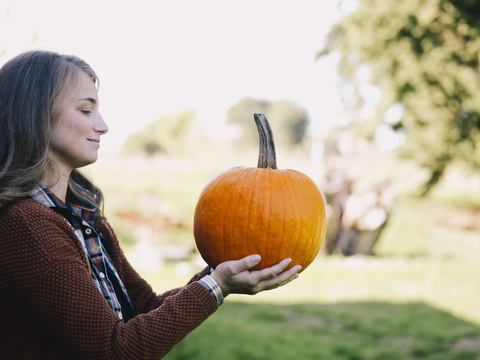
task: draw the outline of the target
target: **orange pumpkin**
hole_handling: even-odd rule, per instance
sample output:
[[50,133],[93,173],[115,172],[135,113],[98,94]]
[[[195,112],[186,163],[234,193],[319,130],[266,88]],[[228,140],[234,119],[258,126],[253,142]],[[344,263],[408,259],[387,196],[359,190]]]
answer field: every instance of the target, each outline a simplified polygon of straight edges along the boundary
[[303,271],[316,257],[324,240],[326,228],[326,217],[324,200],[315,183],[303,173],[293,170],[277,170],[273,137],[269,123],[264,114],[253,114],[260,137],[260,152],[257,167],[234,167],[219,174],[210,181],[203,190],[196,206],[194,218],[194,235],[198,250],[207,264],[214,268],[219,264],[228,260],[237,260],[252,254],[261,254],[262,261],[253,269],[260,269],[271,266],[288,257],[293,260],[288,267],[300,264]]

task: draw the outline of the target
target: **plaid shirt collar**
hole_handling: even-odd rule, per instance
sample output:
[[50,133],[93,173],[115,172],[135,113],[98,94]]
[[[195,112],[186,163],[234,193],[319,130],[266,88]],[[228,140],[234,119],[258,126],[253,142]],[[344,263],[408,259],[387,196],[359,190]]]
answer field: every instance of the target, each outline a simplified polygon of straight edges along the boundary
[[43,204],[49,207],[57,208],[66,209],[72,212],[81,218],[85,221],[92,227],[94,227],[94,221],[97,210],[96,208],[92,208],[75,197],[69,192],[67,192],[67,198],[65,203],[46,187],[42,184],[39,184],[30,196],[34,199]]

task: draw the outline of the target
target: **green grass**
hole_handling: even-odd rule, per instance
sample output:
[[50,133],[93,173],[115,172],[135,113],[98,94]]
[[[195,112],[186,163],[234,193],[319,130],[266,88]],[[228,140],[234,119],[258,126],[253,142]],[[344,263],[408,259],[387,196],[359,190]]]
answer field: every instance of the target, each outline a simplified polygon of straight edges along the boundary
[[374,359],[383,360],[426,359],[430,360],[469,359],[474,360],[478,358],[478,353],[455,348],[460,339],[480,337],[480,328],[444,312],[422,303],[391,304],[378,302],[321,304],[311,303],[288,305],[278,305],[255,303],[229,302],[224,305],[200,327],[190,334],[167,355],[166,359],[204,360],[225,359],[233,360],[256,359],[260,360],[323,359]]

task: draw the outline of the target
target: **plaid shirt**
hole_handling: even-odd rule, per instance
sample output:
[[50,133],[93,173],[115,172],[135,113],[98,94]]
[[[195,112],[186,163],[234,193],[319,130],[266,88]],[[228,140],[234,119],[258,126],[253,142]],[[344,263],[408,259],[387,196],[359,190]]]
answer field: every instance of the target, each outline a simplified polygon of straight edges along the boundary
[[51,208],[64,217],[73,228],[83,247],[88,261],[89,269],[88,270],[94,282],[115,314],[125,323],[129,318],[134,317],[133,308],[126,290],[121,281],[110,257],[108,251],[108,246],[103,235],[94,225],[94,221],[96,210],[89,208],[76,199],[71,196],[67,200],[67,204],[63,203],[58,197],[43,185],[39,185],[30,196],[41,203]]

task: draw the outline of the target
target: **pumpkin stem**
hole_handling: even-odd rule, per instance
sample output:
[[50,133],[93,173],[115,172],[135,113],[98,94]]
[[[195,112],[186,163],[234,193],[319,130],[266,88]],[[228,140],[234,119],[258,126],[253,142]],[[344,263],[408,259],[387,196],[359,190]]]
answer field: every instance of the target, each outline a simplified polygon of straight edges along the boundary
[[254,119],[257,126],[259,137],[260,142],[258,162],[257,168],[265,168],[277,169],[276,159],[276,155],[274,142],[273,135],[270,125],[267,119],[263,113],[254,113]]

